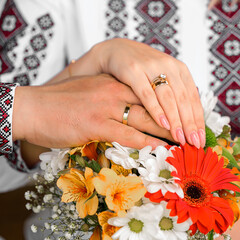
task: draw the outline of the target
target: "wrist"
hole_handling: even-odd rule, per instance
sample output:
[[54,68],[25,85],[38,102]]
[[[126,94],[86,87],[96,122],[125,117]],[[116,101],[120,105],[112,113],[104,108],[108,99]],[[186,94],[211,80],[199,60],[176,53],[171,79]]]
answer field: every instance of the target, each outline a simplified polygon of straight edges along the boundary
[[34,100],[33,101],[32,94],[32,88],[34,87],[26,86],[16,87],[15,93],[13,109],[12,123],[12,127],[13,141],[18,140],[22,140],[26,138],[27,132],[31,131],[32,127],[31,125],[32,125],[31,121],[28,120],[32,118],[31,117],[30,114],[33,108],[31,106]]

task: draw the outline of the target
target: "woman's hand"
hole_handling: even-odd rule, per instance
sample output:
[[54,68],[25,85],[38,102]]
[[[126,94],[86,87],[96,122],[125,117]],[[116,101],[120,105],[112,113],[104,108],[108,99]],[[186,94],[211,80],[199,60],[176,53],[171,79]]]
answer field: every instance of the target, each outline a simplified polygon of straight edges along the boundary
[[[100,76],[78,77],[74,77],[58,83],[35,87],[17,87],[16,90],[13,114],[13,134],[14,140],[20,139],[25,140],[30,143],[46,147],[60,148],[78,146],[95,139],[102,141],[116,141],[123,145],[136,148],[141,148],[147,145],[151,145],[154,148],[159,145],[165,145],[166,143],[160,140],[142,133],[145,132],[156,136],[173,140],[169,131],[159,127],[142,106],[140,101],[136,95],[132,92],[131,88],[117,81],[114,78],[107,75],[98,75]],[[125,107],[128,103],[132,104],[128,118],[128,125],[121,124]]]
[[[92,50],[92,55],[96,56],[98,63],[96,69],[101,72],[109,73],[113,75],[122,82],[131,87],[146,109],[158,125],[170,130],[174,140],[184,145],[186,136],[188,142],[198,147],[205,145],[205,127],[202,107],[197,89],[190,73],[186,65],[180,61],[145,44],[125,39],[113,39],[97,44]],[[151,83],[155,77],[161,74],[166,74],[169,84],[157,87],[155,91],[151,88]]]

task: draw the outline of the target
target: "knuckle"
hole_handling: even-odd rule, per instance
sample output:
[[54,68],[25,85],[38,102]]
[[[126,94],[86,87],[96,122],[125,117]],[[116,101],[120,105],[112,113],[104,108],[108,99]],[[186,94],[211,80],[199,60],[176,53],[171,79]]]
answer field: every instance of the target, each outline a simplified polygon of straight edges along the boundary
[[186,64],[183,62],[179,60],[178,59],[178,64],[181,71],[188,72],[189,70]]
[[141,118],[144,123],[149,123],[151,120],[151,116],[150,115],[145,108],[140,108],[140,112]]
[[141,96],[146,99],[150,99],[153,93],[152,89],[150,88],[143,88],[141,91]]
[[162,101],[166,100],[167,99],[173,99],[174,97],[172,90],[168,87],[163,88],[165,89],[162,88],[162,90],[163,90],[159,96]]
[[129,127],[125,129],[123,129],[123,135],[126,139],[127,140],[133,139],[135,135],[136,131],[134,128],[130,127]]
[[152,145],[153,141],[153,138],[151,136],[147,135],[146,134],[143,138],[143,146],[147,146]]
[[189,99],[188,95],[186,91],[181,91],[179,95],[178,93],[177,101],[181,104],[184,104],[189,101]]
[[129,69],[131,69],[131,71],[135,72],[139,72],[140,68],[139,63],[136,62],[136,61],[132,61],[128,63]]

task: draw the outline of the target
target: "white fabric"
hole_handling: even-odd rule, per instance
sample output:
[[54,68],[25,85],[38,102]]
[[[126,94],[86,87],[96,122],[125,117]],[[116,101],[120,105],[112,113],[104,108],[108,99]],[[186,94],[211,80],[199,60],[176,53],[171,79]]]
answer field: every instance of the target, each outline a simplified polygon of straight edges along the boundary
[[[22,63],[23,50],[29,45],[30,37],[32,37],[31,33],[31,29],[36,23],[37,18],[45,14],[49,13],[54,22],[53,33],[53,38],[48,42],[46,59],[41,62],[41,66],[38,70],[38,77],[30,84],[35,85],[39,85],[45,83],[64,68],[66,61],[70,62],[70,60],[78,58],[83,52],[80,37],[80,27],[78,26],[77,11],[75,0],[67,0],[69,1],[61,0],[14,0],[15,3],[18,9],[21,13],[28,26],[25,31],[26,33],[18,42],[18,46],[14,50],[18,57],[14,63],[15,68],[12,72],[4,74],[0,77],[0,81],[4,83],[13,81],[13,77],[18,73],[17,69]],[[3,157],[0,157],[0,192],[6,192],[25,185],[28,181],[28,174],[21,173],[11,168]],[[0,13],[2,12],[6,2],[6,0],[0,1]]]
[[[64,68],[66,60],[76,59],[98,42],[105,40],[106,22],[105,13],[107,9],[107,0],[50,0],[14,0],[17,6],[29,26],[26,30],[26,33],[19,44],[14,50],[21,55],[23,47],[29,42],[30,34],[30,26],[34,25],[37,18],[44,14],[49,13],[54,21],[53,39],[48,42],[47,52],[47,56],[40,66],[38,76],[36,80],[32,82],[32,85],[38,85],[43,83],[50,79]],[[181,43],[179,50],[180,52],[179,58],[188,65],[196,83],[200,90],[206,90],[208,86],[209,73],[207,67],[207,27],[205,23],[207,11],[207,0],[177,0],[176,3],[179,8],[178,13],[180,19],[178,36]],[[6,191],[15,187],[19,187],[26,182],[27,177],[25,174],[19,173],[13,170],[0,158],[0,191]],[[128,23],[129,33],[134,32],[136,28],[133,18],[136,0],[127,0],[126,9],[129,14]],[[14,74],[12,73],[1,75],[1,82],[11,82]],[[6,0],[0,2],[0,12],[5,4]],[[17,61],[14,65],[21,65]]]

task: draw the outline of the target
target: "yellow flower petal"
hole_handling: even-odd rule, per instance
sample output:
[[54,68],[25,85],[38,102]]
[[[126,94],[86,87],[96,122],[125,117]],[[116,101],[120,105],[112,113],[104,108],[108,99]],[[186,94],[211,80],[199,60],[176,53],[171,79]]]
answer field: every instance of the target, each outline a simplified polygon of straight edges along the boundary
[[98,175],[93,179],[93,183],[97,192],[102,195],[106,195],[106,192],[108,187],[111,182],[115,181],[116,177],[117,179],[117,175],[113,170],[106,168],[102,168]]

